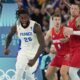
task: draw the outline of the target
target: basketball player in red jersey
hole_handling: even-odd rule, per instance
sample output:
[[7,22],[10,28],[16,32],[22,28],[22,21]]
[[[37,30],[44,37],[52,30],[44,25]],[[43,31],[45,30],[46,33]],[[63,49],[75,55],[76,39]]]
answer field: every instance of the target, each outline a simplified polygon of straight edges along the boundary
[[[55,47],[55,49],[54,49],[56,52],[57,53],[54,59],[50,64],[47,70],[46,75],[47,79],[49,80],[53,80],[54,76],[52,75],[56,72],[56,68],[58,67],[62,69],[61,70],[65,72],[64,75],[65,75],[64,78],[62,74],[62,76],[63,80],[68,80],[67,69],[67,65],[68,67],[70,59],[69,56],[70,56],[69,51],[69,47],[68,49],[69,45],[68,40],[69,40],[69,36],[73,34],[76,35],[78,35],[74,33],[77,31],[73,31],[73,29],[66,27],[62,25],[61,24],[61,19],[60,15],[56,14],[55,16],[54,14],[54,27],[48,31],[45,37],[45,40],[47,47],[50,41],[52,41],[52,42]],[[80,35],[80,32],[79,33]]]
[[[79,68],[80,70],[80,36],[72,35],[70,38],[70,52],[72,56],[71,59],[70,66],[71,66],[69,70],[69,73],[71,80],[80,80],[80,77],[77,75],[80,74],[80,73],[78,73]],[[78,5],[73,4],[73,6],[72,4],[70,9],[71,17],[68,23],[68,26],[72,28],[74,29],[72,30],[79,31],[80,31],[80,18],[79,9]]]
[[[46,76],[48,80],[53,80],[54,79],[54,75],[52,75],[56,72],[56,68],[59,67],[59,68],[66,67],[66,65],[69,65],[69,62],[67,61],[70,61],[69,58],[68,54],[69,56],[68,51],[69,51],[68,48],[69,45],[68,42],[69,39],[67,34],[66,36],[66,32],[69,31],[69,35],[71,31],[71,35],[73,30],[70,28],[66,27],[62,25],[61,24],[61,19],[60,15],[56,14],[55,16],[54,14],[54,27],[48,31],[45,37],[45,41],[47,46],[51,40],[53,44],[54,45],[56,50],[55,50],[57,54],[56,55],[54,59],[54,61],[53,59],[49,66],[46,73]],[[68,78],[63,79],[65,78],[62,79],[64,80],[68,80]]]

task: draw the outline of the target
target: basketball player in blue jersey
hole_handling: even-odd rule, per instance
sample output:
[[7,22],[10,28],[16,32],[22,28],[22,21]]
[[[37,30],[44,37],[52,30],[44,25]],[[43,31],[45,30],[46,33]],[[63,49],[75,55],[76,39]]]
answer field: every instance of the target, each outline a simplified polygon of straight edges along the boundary
[[18,10],[17,12],[18,18],[18,22],[17,20],[16,25],[11,28],[11,30],[8,35],[6,41],[6,45],[4,51],[5,55],[8,55],[9,53],[9,48],[8,48],[12,39],[13,35],[16,33],[18,36],[21,43],[20,42],[21,46],[20,44],[20,51],[19,49],[17,59],[16,66],[16,70],[15,77],[16,75],[16,80],[21,80],[22,77],[25,70],[26,68],[26,75],[27,73],[26,77],[27,75],[26,79],[27,78],[26,80],[35,80],[34,75],[32,73],[31,68],[34,64],[35,65],[36,62],[40,54],[44,49],[45,46],[44,39],[41,29],[40,25],[36,22],[29,19],[29,14],[27,10]]

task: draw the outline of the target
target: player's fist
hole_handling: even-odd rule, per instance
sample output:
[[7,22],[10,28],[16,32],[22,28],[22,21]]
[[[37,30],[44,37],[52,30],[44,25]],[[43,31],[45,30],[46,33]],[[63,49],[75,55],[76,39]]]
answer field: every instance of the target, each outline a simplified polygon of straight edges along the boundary
[[10,51],[8,51],[10,50],[5,48],[4,50],[4,54],[7,55],[8,55]]
[[69,39],[70,38],[66,37],[61,39],[60,40],[61,43],[65,43],[69,41]]
[[35,59],[29,60],[28,66],[29,65],[31,67],[35,64],[36,60]]

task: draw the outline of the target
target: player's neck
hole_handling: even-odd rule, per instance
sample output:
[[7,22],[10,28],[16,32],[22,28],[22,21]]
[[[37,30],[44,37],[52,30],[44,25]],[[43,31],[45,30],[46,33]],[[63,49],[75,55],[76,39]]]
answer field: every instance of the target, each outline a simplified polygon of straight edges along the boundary
[[74,16],[71,16],[70,20],[73,20],[74,18]]
[[60,27],[58,28],[55,27],[54,29],[56,33],[59,33],[60,31]]

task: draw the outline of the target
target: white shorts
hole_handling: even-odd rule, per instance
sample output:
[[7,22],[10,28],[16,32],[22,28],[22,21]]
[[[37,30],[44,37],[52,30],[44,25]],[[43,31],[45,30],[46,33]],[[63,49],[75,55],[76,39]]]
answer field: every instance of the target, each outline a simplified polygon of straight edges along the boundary
[[80,68],[70,67],[69,70],[69,75],[71,79],[72,80],[80,80],[80,70],[79,72]]
[[[35,78],[33,73],[37,69],[37,66],[38,66],[38,61],[36,62],[36,66],[35,65],[33,67],[31,67],[28,65],[29,60],[33,58],[24,54],[25,54],[31,54],[31,53],[25,53],[25,54],[24,53],[20,53],[25,51],[21,51],[18,53],[18,56],[17,56],[17,62],[16,62],[16,71],[18,71],[18,70],[23,70],[24,72],[26,72],[26,78],[27,80],[35,80]],[[29,79],[27,79],[28,77]],[[34,68],[36,68],[34,69]],[[35,66],[35,67],[34,67]]]

